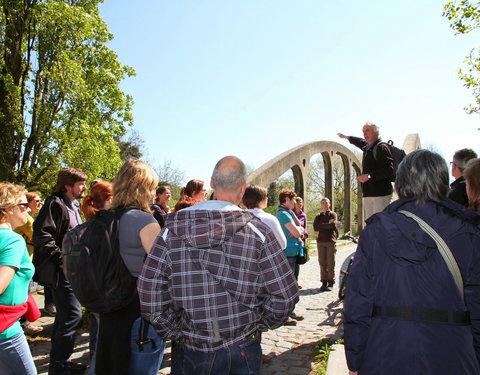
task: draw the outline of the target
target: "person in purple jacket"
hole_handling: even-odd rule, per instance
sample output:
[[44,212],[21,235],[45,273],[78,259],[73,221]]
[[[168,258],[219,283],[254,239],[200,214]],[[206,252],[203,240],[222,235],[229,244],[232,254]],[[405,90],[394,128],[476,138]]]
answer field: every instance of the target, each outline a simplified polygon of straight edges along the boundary
[[[480,215],[447,199],[449,177],[446,161],[439,155],[427,150],[417,150],[407,155],[398,168],[395,186],[399,199],[390,205],[382,212],[371,217],[361,235],[346,290],[344,333],[347,363],[351,375],[410,374],[434,375],[467,374],[480,374],[480,250],[480,231],[478,226]],[[452,265],[458,265],[463,283],[454,281],[455,272],[450,271],[434,239],[411,218],[405,215],[412,213],[423,220],[443,239],[453,255]]]

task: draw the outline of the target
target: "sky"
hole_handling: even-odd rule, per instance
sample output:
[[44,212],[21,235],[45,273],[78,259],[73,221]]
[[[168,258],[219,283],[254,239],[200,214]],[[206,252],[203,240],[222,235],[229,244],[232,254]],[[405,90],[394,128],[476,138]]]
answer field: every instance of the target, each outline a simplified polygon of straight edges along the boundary
[[185,181],[196,178],[209,182],[214,165],[223,156],[236,155],[249,166],[257,168],[283,152],[304,143],[326,140],[350,146],[347,141],[338,138],[337,133],[361,136],[362,125],[367,121],[377,123],[383,140],[392,139],[397,146],[402,146],[407,134],[418,133],[423,146],[434,148],[449,161],[456,150],[468,147],[480,152],[479,115],[468,115],[463,108],[473,102],[473,97],[456,74],[472,48],[479,47],[478,32],[467,35],[455,35],[446,18],[442,16],[444,1],[432,0],[334,0],[274,0],[189,0],[106,0],[99,8],[114,38],[109,47],[118,53],[120,62],[135,69],[136,75],[123,81],[121,86],[134,100],[134,128],[145,141],[145,160],[157,167],[167,162],[184,173]]

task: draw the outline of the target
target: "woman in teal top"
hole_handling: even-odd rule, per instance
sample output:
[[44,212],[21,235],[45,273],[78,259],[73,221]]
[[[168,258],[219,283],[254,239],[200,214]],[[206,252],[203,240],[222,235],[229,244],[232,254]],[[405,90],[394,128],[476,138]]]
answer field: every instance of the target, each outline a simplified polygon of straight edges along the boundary
[[[34,268],[29,258],[25,240],[18,234],[13,231],[16,227],[23,225],[27,222],[29,210],[28,203],[25,195],[26,191],[22,186],[4,182],[0,184],[0,305],[15,306],[26,302],[28,295],[28,287],[34,272]],[[37,373],[29,347],[19,322],[18,321],[0,333],[0,374],[21,375],[29,375]]]
[[[303,246],[303,242],[301,238],[304,232],[304,228],[303,228],[293,212],[293,208],[295,207],[295,201],[296,193],[287,189],[282,189],[279,193],[279,200],[280,204],[276,216],[279,222],[287,240],[287,244],[284,253],[292,269],[292,272],[295,273],[296,257]],[[304,320],[303,316],[299,315],[294,312],[289,316],[293,318],[288,320],[283,324],[288,325],[296,325],[296,323],[293,319],[298,320]]]

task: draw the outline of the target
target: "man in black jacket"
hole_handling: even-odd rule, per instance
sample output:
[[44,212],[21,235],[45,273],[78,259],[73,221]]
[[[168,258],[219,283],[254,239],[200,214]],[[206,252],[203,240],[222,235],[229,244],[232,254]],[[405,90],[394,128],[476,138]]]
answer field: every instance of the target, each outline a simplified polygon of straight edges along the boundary
[[57,183],[51,196],[47,198],[33,225],[33,232],[34,254],[33,261],[36,271],[33,279],[43,285],[52,287],[53,294],[56,311],[54,326],[51,339],[51,345],[49,369],[49,375],[68,375],[72,371],[85,370],[86,366],[68,361],[73,352],[76,333],[81,325],[82,314],[80,304],[74,294],[70,284],[65,278],[62,269],[62,243],[65,233],[82,222],[78,200],[83,198],[86,188],[87,175],[77,168],[67,168],[58,172]]
[[463,172],[469,160],[477,158],[477,154],[473,150],[469,149],[462,149],[455,152],[453,157],[453,161],[450,162],[451,166],[451,174],[456,180],[450,184],[450,189],[448,193],[448,198],[464,206],[468,207],[468,198],[466,190],[466,184],[465,180],[463,176]]
[[391,202],[393,190],[392,183],[394,173],[393,162],[393,157],[387,144],[381,141],[379,134],[379,127],[370,122],[366,122],[362,129],[364,138],[348,136],[338,132],[338,136],[343,139],[348,139],[349,142],[359,148],[363,151],[362,166],[362,174],[356,178],[362,184],[363,198],[363,202],[365,214],[365,220],[375,213],[382,211]]

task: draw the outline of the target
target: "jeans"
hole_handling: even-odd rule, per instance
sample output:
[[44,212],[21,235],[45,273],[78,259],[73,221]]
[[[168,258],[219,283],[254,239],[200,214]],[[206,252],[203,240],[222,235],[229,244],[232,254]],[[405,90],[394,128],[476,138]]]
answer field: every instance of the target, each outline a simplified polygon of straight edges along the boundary
[[0,374],[19,375],[36,375],[37,371],[25,336],[22,332],[6,340],[0,340]]
[[286,257],[289,264],[292,270],[292,272],[295,272],[296,260],[296,256],[288,256]]
[[256,338],[251,340],[246,340],[240,343],[225,349],[220,349],[211,353],[207,353],[195,351],[181,347],[176,350],[176,355],[173,361],[171,375],[235,375],[260,374],[262,361],[261,336],[259,333]]
[[63,272],[59,272],[59,278],[57,288],[52,289],[56,309],[56,313],[51,340],[51,345],[49,371],[49,375],[65,375],[69,374],[67,367],[67,361],[73,352],[76,333],[81,326],[82,322],[82,315],[81,306],[74,294],[71,285],[65,278]]

